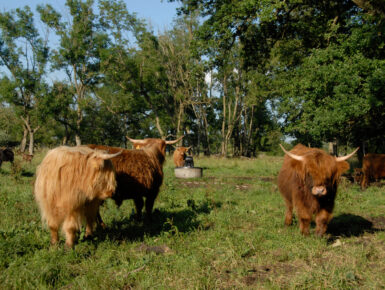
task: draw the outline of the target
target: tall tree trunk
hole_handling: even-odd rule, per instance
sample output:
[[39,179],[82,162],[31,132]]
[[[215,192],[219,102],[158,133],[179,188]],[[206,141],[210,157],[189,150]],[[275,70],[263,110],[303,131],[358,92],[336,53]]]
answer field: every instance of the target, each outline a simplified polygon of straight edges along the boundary
[[29,155],[33,155],[34,151],[34,131],[31,131],[29,135],[30,139],[29,137]]
[[78,103],[77,113],[76,130],[75,138],[76,146],[80,146],[81,144],[80,132],[81,130],[81,124],[83,117],[83,115],[80,107]]
[[[73,82],[75,86],[77,98],[77,114],[76,127],[75,140],[76,146],[80,146],[81,144],[81,140],[80,136],[81,130],[81,125],[83,118],[83,114],[82,109],[80,104],[81,104],[84,99],[85,93],[86,88],[82,80],[78,79],[77,69],[76,68],[76,64],[73,64]],[[83,63],[82,69],[83,73],[85,71],[85,67]]]
[[[24,122],[24,126],[27,130],[27,134],[28,133],[30,137],[29,148],[29,154],[32,155],[33,155],[34,141],[34,134],[38,129],[39,131],[40,126],[38,126],[34,129],[32,129],[30,122],[30,118],[28,114],[26,117],[26,118],[21,117]],[[23,152],[25,151],[26,143],[24,146],[24,151],[21,152]],[[26,140],[26,135],[25,138]]]
[[[184,105],[183,101],[180,101],[179,104],[179,109],[177,119],[177,128],[176,132],[177,136],[178,137],[182,135],[181,133],[182,121],[184,113]],[[184,141],[180,140],[182,141],[178,142],[180,144]]]
[[225,132],[226,122],[226,104],[227,86],[226,73],[223,78],[223,113],[222,111],[223,116],[221,133],[222,137],[221,144],[221,155],[225,157],[226,157],[227,153],[227,145]]
[[62,145],[67,145],[69,132],[68,131],[68,125],[66,124],[64,124],[65,132],[65,136],[64,136],[62,141]]
[[26,126],[23,123],[23,136],[20,146],[20,150],[23,154],[25,151],[27,140],[28,130]]
[[160,135],[161,139],[165,139],[166,137],[163,130],[162,129],[160,124],[160,120],[158,115],[156,115],[155,119],[156,123],[156,127]]

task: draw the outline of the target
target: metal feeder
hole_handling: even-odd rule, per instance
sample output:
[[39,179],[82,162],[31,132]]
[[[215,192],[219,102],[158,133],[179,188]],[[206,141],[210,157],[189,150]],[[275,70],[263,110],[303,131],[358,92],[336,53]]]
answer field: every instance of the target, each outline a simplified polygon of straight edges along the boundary
[[193,157],[191,156],[186,156],[185,161],[185,165],[182,167],[176,167],[174,170],[175,176],[178,178],[198,178],[202,177],[202,173],[203,169],[199,167],[194,167]]

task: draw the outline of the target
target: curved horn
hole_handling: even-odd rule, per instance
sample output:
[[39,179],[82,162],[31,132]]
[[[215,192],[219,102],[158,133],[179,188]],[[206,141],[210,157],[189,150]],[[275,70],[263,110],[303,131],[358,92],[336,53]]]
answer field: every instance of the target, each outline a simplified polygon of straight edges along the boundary
[[164,142],[168,145],[171,145],[176,143],[180,141],[184,136],[180,136],[182,137],[177,138],[179,139],[166,141]]
[[129,138],[127,135],[126,137],[130,142],[140,144],[145,144],[146,142],[145,140],[139,139],[135,139]]
[[110,159],[115,157],[119,155],[124,151],[122,150],[114,154],[102,153],[98,154],[99,157],[104,160]]
[[279,144],[281,148],[285,153],[286,154],[292,158],[299,161],[303,161],[304,159],[304,157],[302,156],[296,155],[290,152],[286,151],[284,147],[280,144]]
[[339,162],[344,161],[348,159],[354,155],[359,149],[359,147],[357,147],[353,152],[345,156],[337,157],[336,156],[336,161]]

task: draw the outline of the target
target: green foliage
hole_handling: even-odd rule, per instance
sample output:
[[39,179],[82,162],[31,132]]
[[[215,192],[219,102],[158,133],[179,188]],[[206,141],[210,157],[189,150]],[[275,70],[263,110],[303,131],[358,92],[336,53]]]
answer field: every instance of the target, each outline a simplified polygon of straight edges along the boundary
[[18,120],[17,116],[13,109],[9,107],[2,107],[0,104],[0,146],[10,146],[12,147],[18,144],[18,139],[20,138],[21,124],[20,120]]
[[[59,39],[58,47],[49,47],[34,23],[32,10],[28,7],[0,13],[0,66],[6,70],[0,80],[0,101],[12,110],[12,120],[0,128],[1,142],[20,141],[23,129],[27,129],[39,144],[52,146],[64,142],[74,144],[95,142],[125,146],[124,136],[140,137],[162,137],[185,134],[184,145],[192,145],[197,152],[250,156],[256,155],[258,151],[274,151],[287,135],[295,138],[295,142],[318,145],[331,140],[354,146],[367,142],[366,148],[374,152],[384,152],[385,125],[384,72],[385,26],[383,7],[376,1],[323,1],[301,0],[279,1],[255,0],[228,1],[220,0],[185,0],[180,2],[179,15],[171,29],[155,34],[146,22],[138,18],[122,0],[67,0],[65,18],[50,4],[39,5],[37,9],[41,20]],[[45,84],[44,80],[49,68],[60,75],[64,72],[67,79]],[[204,81],[210,76],[211,82]]]

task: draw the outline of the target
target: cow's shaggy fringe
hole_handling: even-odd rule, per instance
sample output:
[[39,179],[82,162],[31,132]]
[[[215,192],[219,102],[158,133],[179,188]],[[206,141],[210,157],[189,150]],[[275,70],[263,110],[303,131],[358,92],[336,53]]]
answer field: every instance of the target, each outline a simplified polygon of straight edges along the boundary
[[87,147],[70,147],[62,146],[49,151],[37,169],[36,178],[34,189],[35,198],[39,206],[42,216],[42,220],[46,222],[51,232],[51,243],[55,244],[58,240],[58,230],[61,225],[66,237],[66,244],[72,248],[76,233],[80,229],[81,225],[85,220],[87,224],[86,235],[92,234],[92,228],[96,218],[101,201],[111,196],[116,187],[116,182],[114,169],[110,160],[105,160],[108,156],[102,152],[93,150]]

